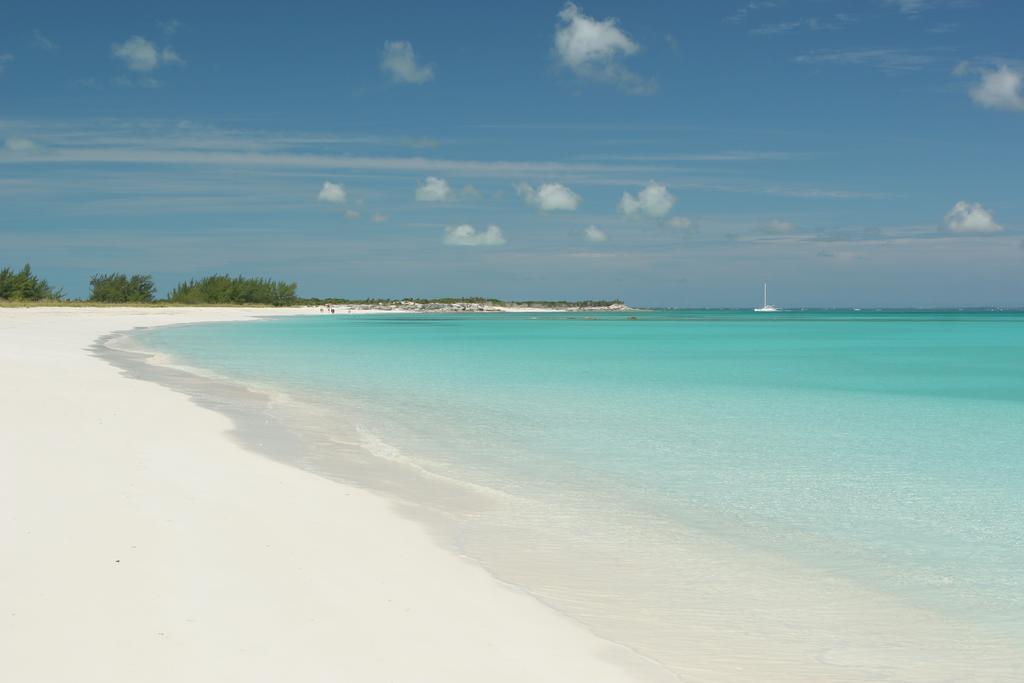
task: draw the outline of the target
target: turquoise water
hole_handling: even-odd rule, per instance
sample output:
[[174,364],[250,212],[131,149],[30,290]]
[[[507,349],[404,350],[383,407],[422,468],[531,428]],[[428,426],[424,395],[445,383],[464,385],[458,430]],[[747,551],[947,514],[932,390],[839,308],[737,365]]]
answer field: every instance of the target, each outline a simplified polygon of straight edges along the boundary
[[749,313],[660,311],[629,314],[335,315],[160,328],[141,333],[144,345],[230,377],[276,387],[355,416],[359,425],[428,470],[521,497],[577,509],[596,506],[629,529],[691,529],[739,547],[773,554],[918,607],[1013,634],[1024,633],[1024,313],[838,312]]

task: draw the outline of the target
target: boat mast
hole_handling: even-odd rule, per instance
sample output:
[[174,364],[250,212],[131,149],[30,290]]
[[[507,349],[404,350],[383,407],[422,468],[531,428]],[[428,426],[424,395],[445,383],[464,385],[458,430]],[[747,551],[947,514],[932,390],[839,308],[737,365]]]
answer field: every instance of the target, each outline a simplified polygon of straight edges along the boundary
[[764,288],[764,302],[763,307],[767,308],[767,283],[765,282],[763,286]]

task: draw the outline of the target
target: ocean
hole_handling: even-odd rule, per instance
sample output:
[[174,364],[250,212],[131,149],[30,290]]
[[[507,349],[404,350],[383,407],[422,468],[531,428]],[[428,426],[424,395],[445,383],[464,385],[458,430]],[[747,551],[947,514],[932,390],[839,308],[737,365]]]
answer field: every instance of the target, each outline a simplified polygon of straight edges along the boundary
[[181,366],[196,368],[218,381],[242,383],[272,396],[266,415],[303,437],[307,447],[291,464],[382,491],[408,514],[424,518],[443,543],[596,631],[697,680],[751,680],[748,674],[823,680],[996,680],[1024,680],[1024,314],[1016,312],[816,311],[765,314],[742,311],[629,311],[620,313],[320,315],[155,328],[134,333],[134,341]]

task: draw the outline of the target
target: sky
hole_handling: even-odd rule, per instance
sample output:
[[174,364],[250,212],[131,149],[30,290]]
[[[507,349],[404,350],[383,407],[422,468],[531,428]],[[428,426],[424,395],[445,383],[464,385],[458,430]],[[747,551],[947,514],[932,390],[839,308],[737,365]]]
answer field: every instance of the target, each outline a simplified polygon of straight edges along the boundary
[[768,281],[771,302],[782,307],[1024,306],[1024,3],[1017,0],[756,0],[439,2],[62,2],[7,0],[0,9],[0,266],[25,263],[72,296],[87,296],[89,275],[100,272],[151,273],[162,293],[182,279],[217,272],[296,280],[301,295],[361,297],[491,296],[509,299],[620,298],[641,306],[756,306]]

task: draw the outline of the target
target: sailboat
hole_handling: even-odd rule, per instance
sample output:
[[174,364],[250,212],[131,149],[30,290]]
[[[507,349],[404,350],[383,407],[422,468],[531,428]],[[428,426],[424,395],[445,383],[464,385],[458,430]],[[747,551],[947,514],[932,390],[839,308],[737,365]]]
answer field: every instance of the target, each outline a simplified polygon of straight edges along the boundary
[[777,312],[779,309],[772,305],[768,304],[767,299],[767,285],[768,284],[764,283],[764,293],[763,306],[758,308],[753,309],[756,312]]

